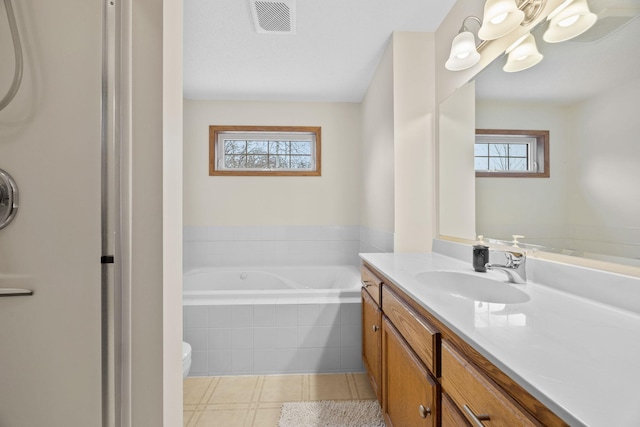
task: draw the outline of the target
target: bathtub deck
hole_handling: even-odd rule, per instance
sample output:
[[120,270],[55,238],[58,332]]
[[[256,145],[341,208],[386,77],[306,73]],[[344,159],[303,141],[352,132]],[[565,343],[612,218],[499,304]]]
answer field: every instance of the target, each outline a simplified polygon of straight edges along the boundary
[[261,376],[239,376],[187,378],[184,382],[184,427],[207,427],[211,426],[240,427],[276,427],[279,418],[281,403],[297,401],[336,400],[375,400],[375,395],[370,386],[365,373],[344,373],[340,374],[277,375]]

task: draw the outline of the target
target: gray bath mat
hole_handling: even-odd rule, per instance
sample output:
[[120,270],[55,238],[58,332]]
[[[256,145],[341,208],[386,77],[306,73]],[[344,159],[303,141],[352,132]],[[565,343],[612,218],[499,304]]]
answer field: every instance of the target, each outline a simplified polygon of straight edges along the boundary
[[368,400],[366,401],[322,401],[300,402],[287,402],[282,405],[280,418],[278,427],[384,427],[385,425],[378,402],[374,400]]

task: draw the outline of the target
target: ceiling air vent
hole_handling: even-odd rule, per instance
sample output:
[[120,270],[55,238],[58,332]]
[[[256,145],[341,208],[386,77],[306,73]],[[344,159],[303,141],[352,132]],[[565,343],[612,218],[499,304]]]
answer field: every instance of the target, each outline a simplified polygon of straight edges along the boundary
[[275,1],[263,0],[249,0],[250,6],[255,28],[257,33],[282,34],[296,34],[296,29],[295,17],[296,9],[296,0],[279,0]]

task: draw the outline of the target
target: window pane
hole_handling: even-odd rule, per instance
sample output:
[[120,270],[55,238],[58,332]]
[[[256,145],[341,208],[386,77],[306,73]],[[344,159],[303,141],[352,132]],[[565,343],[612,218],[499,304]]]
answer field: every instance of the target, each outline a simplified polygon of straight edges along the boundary
[[493,171],[503,171],[508,170],[508,159],[505,157],[493,157],[489,159],[489,164],[490,168],[489,169]]
[[310,169],[311,167],[311,158],[308,156],[291,156],[291,168],[294,169]]
[[289,164],[289,156],[276,156],[276,168],[282,168],[287,169],[290,167]]
[[509,161],[509,169],[512,170],[523,171],[527,171],[527,164],[526,159],[522,158],[510,158]]
[[476,157],[475,160],[475,170],[488,170],[488,157]]
[[291,144],[291,154],[306,155],[311,155],[311,142],[309,141],[292,141]]
[[267,155],[248,155],[246,156],[247,168],[257,168],[262,169],[267,168]]
[[510,144],[489,144],[490,154],[492,156],[504,156],[504,157],[508,156],[508,145]]
[[246,168],[246,156],[242,155],[226,155],[224,159],[225,161],[225,167],[228,168]]
[[270,169],[274,169],[277,167],[276,164],[277,159],[276,156],[270,155],[268,158],[268,168]]
[[508,144],[510,145],[509,149],[510,151],[509,152],[510,156],[515,157],[527,157],[528,148],[528,144]]
[[248,141],[247,144],[247,153],[250,154],[267,154],[268,150],[268,142],[266,141]]
[[246,147],[246,141],[234,140],[224,140],[224,147],[225,155],[232,154],[244,154]]
[[320,127],[308,127],[292,126],[284,127],[268,126],[264,128],[256,126],[210,126],[209,175],[244,175],[251,176],[262,175],[321,176],[320,167],[321,159],[316,157],[320,152]]
[[[518,177],[550,177],[547,166],[548,146],[549,131],[507,130],[477,129],[474,147],[476,176],[485,177],[507,176],[511,174]],[[536,165],[539,161],[542,166],[540,171]],[[483,165],[486,160],[488,168]]]
[[272,154],[289,154],[289,143],[284,141],[270,141],[269,146],[269,152]]
[[489,153],[488,148],[488,144],[482,144],[476,143],[475,146],[475,156],[488,156]]

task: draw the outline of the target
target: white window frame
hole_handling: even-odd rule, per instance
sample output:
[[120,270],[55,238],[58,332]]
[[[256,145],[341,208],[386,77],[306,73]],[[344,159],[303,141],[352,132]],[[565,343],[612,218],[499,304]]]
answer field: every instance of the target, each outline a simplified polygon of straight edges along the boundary
[[[321,176],[321,127],[303,127],[295,126],[291,127],[267,126],[210,126],[209,176],[224,175],[249,176]],[[230,168],[225,165],[225,157],[224,142],[230,140],[253,141],[302,141],[311,143],[310,168]]]
[[544,178],[550,176],[549,163],[549,131],[527,130],[495,130],[477,129],[475,142],[481,144],[528,144],[528,163],[526,171],[518,170],[476,170],[476,177],[528,177]]

